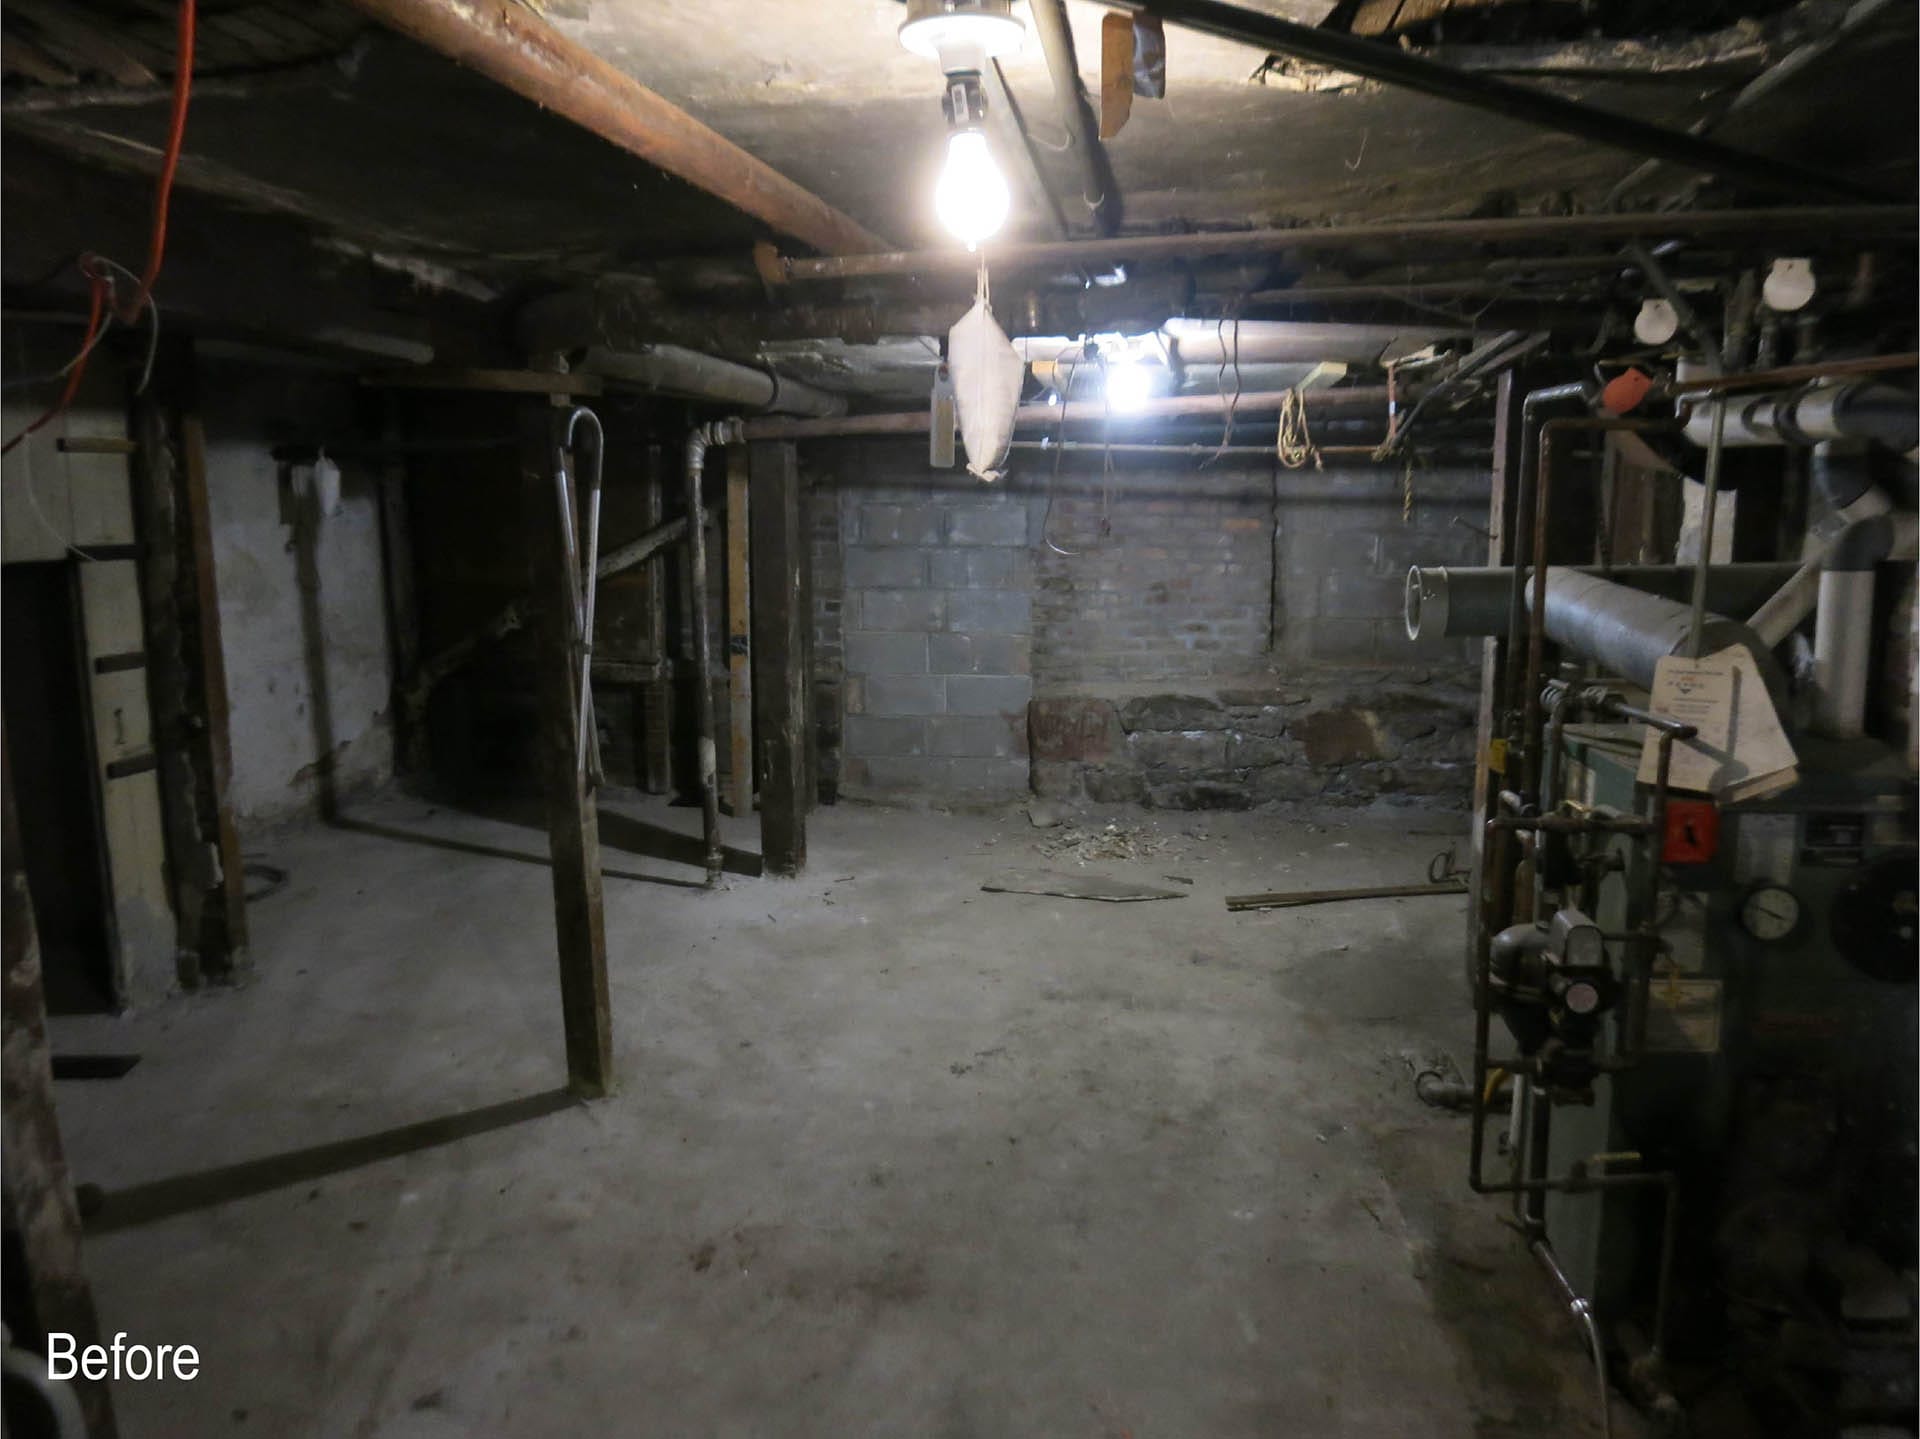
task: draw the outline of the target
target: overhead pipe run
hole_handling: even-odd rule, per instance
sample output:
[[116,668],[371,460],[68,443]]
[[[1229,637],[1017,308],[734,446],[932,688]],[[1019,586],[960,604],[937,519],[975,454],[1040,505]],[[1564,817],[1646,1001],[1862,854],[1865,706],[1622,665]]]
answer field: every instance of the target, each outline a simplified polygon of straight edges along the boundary
[[[1740,447],[1789,445],[1808,446],[1835,440],[1871,440],[1903,454],[1920,444],[1920,408],[1913,393],[1883,382],[1861,380],[1839,385],[1811,385],[1801,388],[1725,399],[1725,424],[1722,445]],[[1709,444],[1713,423],[1712,404],[1689,406],[1684,433],[1696,446]]]
[[[1254,392],[1238,396],[1199,394],[1146,400],[1125,415],[1114,414],[1099,404],[1021,404],[1014,412],[1015,427],[1054,429],[1098,423],[1123,432],[1156,419],[1275,413],[1298,400],[1307,412],[1376,410],[1384,416],[1388,396],[1384,386]],[[930,409],[916,411],[844,416],[825,419],[788,419],[773,417],[746,420],[742,429],[748,441],[925,434],[931,426]]]
[[582,371],[652,391],[719,404],[753,413],[775,413],[822,419],[842,415],[847,411],[847,397],[783,378],[772,370],[756,368],[673,345],[653,345],[629,351],[590,347],[580,365]]
[[1081,171],[1083,200],[1098,231],[1110,235],[1118,224],[1118,199],[1093,113],[1082,89],[1075,47],[1063,0],[1029,0],[1029,10],[1039,38],[1053,89],[1060,123],[1070,141]]
[[1429,248],[1453,244],[1477,246],[1534,242],[1570,243],[1733,235],[1745,240],[1772,235],[1905,235],[1916,229],[1916,213],[1910,205],[1849,205],[1395,222],[1380,224],[1201,232],[1188,234],[1120,236],[1085,240],[986,244],[978,254],[959,247],[925,251],[878,251],[816,258],[770,256],[767,276],[794,283],[866,278],[915,278],[941,274],[973,276],[984,253],[997,278],[1017,271],[1074,270],[1104,263],[1176,262],[1200,256],[1247,256],[1380,246]]

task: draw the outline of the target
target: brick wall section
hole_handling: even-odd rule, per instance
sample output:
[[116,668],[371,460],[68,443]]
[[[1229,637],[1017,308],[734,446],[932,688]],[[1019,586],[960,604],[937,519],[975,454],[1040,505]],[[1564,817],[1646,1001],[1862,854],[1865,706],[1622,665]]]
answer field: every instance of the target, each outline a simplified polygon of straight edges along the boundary
[[1081,463],[1065,470],[1056,491],[1037,560],[1034,661],[1036,680],[1045,691],[1092,683],[1160,683],[1241,672],[1264,663],[1270,640],[1272,483],[1266,471],[1197,471],[1193,469],[1120,469],[1107,481]]
[[846,661],[846,777],[851,790],[938,799],[1025,791],[1180,808],[1242,807],[1280,798],[1359,802],[1388,793],[1455,795],[1470,785],[1478,641],[1407,641],[1400,614],[1408,563],[1471,563],[1484,553],[1488,475],[1470,470],[1416,471],[1408,509],[1399,467],[1282,471],[1271,464],[1167,465],[1071,456],[1059,471],[1031,456],[992,491],[957,476],[927,471],[918,446],[844,446],[834,460],[846,583],[840,610]]

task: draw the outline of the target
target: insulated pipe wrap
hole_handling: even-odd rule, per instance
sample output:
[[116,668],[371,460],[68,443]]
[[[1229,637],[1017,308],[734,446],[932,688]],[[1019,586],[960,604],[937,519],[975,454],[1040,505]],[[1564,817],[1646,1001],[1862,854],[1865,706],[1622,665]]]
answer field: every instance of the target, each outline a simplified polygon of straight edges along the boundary
[[795,381],[781,379],[772,372],[674,345],[653,345],[631,350],[589,347],[580,367],[583,371],[644,388],[755,412],[775,412],[812,418],[832,418],[846,413],[847,397]]
[[[1727,396],[1724,445],[1737,448],[1778,445],[1810,446],[1836,440],[1873,441],[1903,453],[1920,444],[1920,410],[1912,393],[1878,381],[1857,381],[1842,385],[1822,384],[1749,396]],[[1709,443],[1714,405],[1710,400],[1690,405],[1685,424],[1687,438],[1701,447]]]

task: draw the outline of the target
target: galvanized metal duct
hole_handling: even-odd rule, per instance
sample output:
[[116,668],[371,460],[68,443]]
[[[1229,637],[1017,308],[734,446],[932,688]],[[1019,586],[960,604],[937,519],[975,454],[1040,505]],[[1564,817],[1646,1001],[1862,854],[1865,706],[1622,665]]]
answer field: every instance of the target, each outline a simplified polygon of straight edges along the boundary
[[[1659,659],[1687,650],[1692,627],[1689,604],[1629,587],[1598,575],[1570,568],[1552,567],[1547,573],[1544,622],[1546,638],[1601,666],[1606,672],[1650,688]],[[1711,613],[1705,619],[1702,652],[1710,654],[1736,644],[1748,648],[1778,703],[1786,697],[1786,678],[1772,652],[1745,624]],[[1506,627],[1503,613],[1477,599],[1452,619],[1454,607],[1449,603],[1442,634],[1495,633]],[[1423,580],[1435,572],[1415,570],[1409,575],[1407,616],[1410,636],[1431,632],[1427,623],[1437,582]],[[1710,575],[1726,570],[1767,571],[1774,585],[1792,574],[1792,566],[1714,567]],[[1766,586],[1748,574],[1749,593],[1764,593]],[[1525,598],[1530,611],[1532,600],[1530,585]],[[1676,567],[1690,577],[1693,567]],[[1470,619],[1482,628],[1462,627]]]
[[847,413],[847,397],[778,376],[772,371],[749,366],[674,345],[652,345],[630,350],[589,347],[578,370],[664,394],[711,402],[754,413],[775,413],[814,418],[833,418]]
[[[1455,567],[1415,566],[1408,569],[1404,618],[1410,639],[1428,635],[1454,637],[1496,634],[1505,626],[1513,576],[1511,566]],[[1715,611],[1746,614],[1793,578],[1798,567],[1790,563],[1746,563],[1714,566],[1708,576],[1708,603]],[[1624,586],[1675,600],[1689,597],[1694,565],[1635,565],[1603,570],[1597,567],[1568,567],[1569,572],[1602,576]]]

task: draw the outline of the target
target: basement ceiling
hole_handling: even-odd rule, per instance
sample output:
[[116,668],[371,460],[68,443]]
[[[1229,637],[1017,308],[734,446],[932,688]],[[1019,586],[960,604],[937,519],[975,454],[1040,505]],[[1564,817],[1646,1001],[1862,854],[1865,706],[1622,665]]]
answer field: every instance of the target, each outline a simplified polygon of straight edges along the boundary
[[[196,246],[176,251],[161,297],[187,315],[218,319],[224,251],[246,244],[257,291],[276,303],[273,274],[338,284],[354,267],[388,277],[366,282],[369,325],[392,311],[410,336],[451,333],[435,306],[455,306],[463,359],[515,360],[509,320],[522,299],[606,275],[671,276],[676,297],[780,309],[758,293],[746,258],[756,239],[805,250],[712,197],[337,3],[202,0],[202,37],[177,209]],[[1914,160],[1914,7],[1909,1],[1607,0],[1579,9],[1543,0],[1452,0],[1421,22],[1385,0],[1242,0],[1291,20],[1378,35],[1464,69],[1500,74],[1676,129],[1707,122],[1713,138],[1911,196]],[[1130,122],[1106,144],[1128,232],[1597,209],[1637,157],[1168,27],[1166,99],[1135,101]],[[895,245],[944,245],[929,201],[944,134],[937,68],[898,45],[899,0],[526,0],[556,28]],[[75,293],[57,262],[88,247],[134,253],[163,134],[173,6],[160,0],[17,0],[4,11],[4,181],[12,221],[4,274],[14,299]],[[819,331],[710,347],[879,395],[919,387],[939,324],[921,323],[902,336]],[[1092,231],[1039,45],[1031,35],[1004,67],[1042,178],[1075,235]],[[1834,32],[1849,11],[1868,20],[1809,64],[1782,67],[1767,103],[1724,115],[1735,94],[1810,39]],[[1083,84],[1096,92],[1100,4],[1068,0]],[[1036,188],[1010,175],[1016,199],[1010,238],[1057,235]],[[1686,204],[1699,180],[1666,168],[1630,197],[1635,204]],[[712,272],[666,264],[699,256],[722,262]],[[914,292],[936,310],[952,298],[937,287]],[[1331,256],[1320,278],[1336,285],[1345,277]]]

